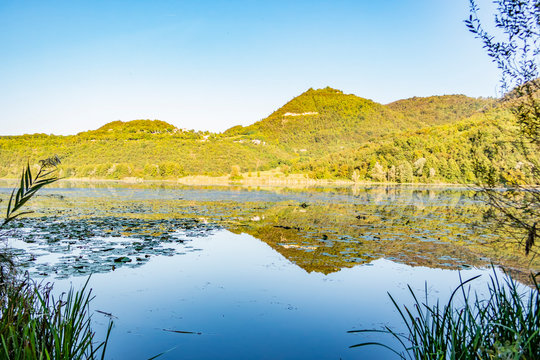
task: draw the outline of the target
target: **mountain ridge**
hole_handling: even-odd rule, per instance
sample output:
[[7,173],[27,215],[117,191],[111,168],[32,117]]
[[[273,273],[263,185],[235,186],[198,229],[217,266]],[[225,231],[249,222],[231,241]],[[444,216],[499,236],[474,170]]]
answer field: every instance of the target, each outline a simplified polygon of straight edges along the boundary
[[[63,176],[72,177],[112,178],[135,177],[152,179],[176,178],[188,175],[221,175],[230,173],[235,166],[235,172],[255,172],[279,168],[310,173],[315,173],[309,168],[316,161],[330,162],[346,170],[340,171],[322,171],[323,176],[328,173],[350,178],[357,165],[343,167],[333,160],[333,154],[347,153],[366,145],[381,142],[386,138],[417,130],[454,123],[493,105],[493,99],[471,98],[461,95],[452,95],[405,99],[386,105],[327,87],[322,89],[309,89],[289,101],[265,118],[247,126],[235,126],[221,133],[215,133],[181,129],[161,120],[112,121],[96,129],[66,136],[37,134],[5,137],[0,137],[0,177],[17,176],[21,163],[47,157],[55,153],[60,155],[63,161],[62,170]],[[314,177],[321,177],[316,171]]]
[[[403,112],[392,109],[397,105],[385,105],[351,94],[345,94],[341,91],[328,87],[321,89],[310,89],[289,101],[266,118],[245,127],[236,126],[223,133],[232,136],[258,136],[264,140],[278,142],[289,150],[296,151],[302,149],[320,155],[324,152],[340,150],[345,142],[359,143],[371,140],[387,133],[451,122],[467,116],[492,103],[492,100],[470,98],[463,95],[430,96],[424,105],[425,113],[410,115],[410,99],[403,100],[399,105],[404,108]],[[448,113],[463,104],[465,108],[453,113]],[[285,116],[292,113],[296,116]]]

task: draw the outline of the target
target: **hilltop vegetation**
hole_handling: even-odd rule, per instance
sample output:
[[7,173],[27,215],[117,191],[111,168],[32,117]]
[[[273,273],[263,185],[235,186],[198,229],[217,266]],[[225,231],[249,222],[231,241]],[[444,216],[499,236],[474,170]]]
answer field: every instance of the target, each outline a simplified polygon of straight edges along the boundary
[[[266,118],[249,126],[236,126],[220,134],[181,129],[160,120],[113,121],[97,129],[69,136],[60,136],[40,134],[0,137],[0,177],[18,177],[20,163],[46,157],[54,152],[62,158],[61,176],[66,177],[123,179],[121,178],[172,179],[188,175],[227,175],[240,179],[243,173],[279,168],[286,174],[291,172],[304,173],[313,178],[335,178],[374,181],[417,182],[473,182],[472,162],[487,155],[476,154],[484,144],[509,139],[511,129],[506,124],[510,113],[492,99],[472,98],[461,95],[434,96],[426,98],[411,98],[384,105],[330,88],[316,90],[310,89],[293,99]],[[503,182],[507,176],[526,177],[524,164],[513,154],[511,143],[507,142],[497,148],[499,159],[507,165],[500,177]]]
[[250,142],[236,143],[228,139],[218,139],[213,135],[205,135],[193,132],[181,132],[149,133],[143,132],[127,133],[121,132],[117,134],[97,131],[67,137],[57,136],[29,135],[0,138],[0,177],[15,177],[20,170],[20,164],[26,162],[29,153],[33,159],[42,158],[48,154],[55,153],[61,155],[63,165],[59,168],[62,177],[84,177],[118,179],[129,177],[152,179],[167,179],[180,177],[189,174],[198,174],[217,175],[229,173],[233,165],[242,164],[243,168],[256,168],[265,169],[278,163],[279,159],[287,159],[289,155],[273,145],[263,147]]
[[278,144],[286,150],[303,156],[312,158],[377,139],[381,136],[393,133],[435,125],[453,122],[465,116],[469,116],[492,103],[490,99],[473,99],[462,95],[408,99],[385,106],[370,100],[347,94],[331,88],[316,90],[310,89],[292,100],[263,120],[246,127],[235,127],[224,133],[229,136],[258,137],[266,141]]
[[400,113],[412,122],[416,122],[418,127],[424,127],[436,125],[440,125],[454,122],[460,119],[466,118],[479,111],[490,107],[495,104],[495,100],[487,98],[471,98],[464,95],[442,95],[444,96],[415,97],[394,102],[386,105],[391,109]]
[[84,132],[78,134],[79,137],[87,139],[113,138],[134,139],[149,138],[148,134],[166,136],[174,135],[178,138],[196,139],[200,137],[200,134],[196,134],[194,131],[186,131],[179,129],[172,125],[166,122],[158,120],[136,120],[125,122],[118,120],[106,124],[96,130]]
[[499,184],[517,181],[527,182],[531,174],[530,164],[520,157],[515,150],[512,138],[515,129],[509,126],[511,114],[506,110],[498,108],[485,113],[478,113],[471,117],[453,124],[441,125],[393,135],[376,142],[368,142],[352,150],[338,152],[298,166],[298,171],[308,172],[312,178],[349,178],[359,181],[369,180],[380,182],[386,181],[407,183],[414,182],[435,182],[470,183],[475,181],[474,164],[487,161],[499,163],[497,176]]
[[384,133],[407,128],[407,124],[400,121],[399,116],[384,106],[369,100],[350,95],[346,95],[337,90],[327,88],[320,90],[309,90],[289,102],[265,119],[245,128],[237,128],[224,134],[237,135],[246,137],[257,136],[265,141],[279,144],[287,150],[311,157],[341,149],[348,142],[360,142]]

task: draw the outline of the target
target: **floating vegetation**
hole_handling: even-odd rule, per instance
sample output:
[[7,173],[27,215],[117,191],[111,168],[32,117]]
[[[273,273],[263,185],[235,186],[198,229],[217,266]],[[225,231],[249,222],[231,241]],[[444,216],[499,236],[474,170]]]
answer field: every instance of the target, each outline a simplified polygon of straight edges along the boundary
[[169,256],[196,250],[186,246],[193,238],[207,235],[215,229],[226,229],[235,233],[247,233],[263,241],[305,270],[327,273],[384,258],[410,265],[457,269],[488,265],[491,261],[525,277],[531,268],[538,268],[538,261],[529,264],[509,243],[498,243],[499,236],[488,231],[482,224],[480,204],[474,199],[474,192],[467,189],[443,188],[374,187],[353,191],[341,188],[330,191],[278,189],[274,191],[234,188],[207,188],[133,189],[115,188],[55,189],[45,196],[39,196],[31,206],[38,216],[13,222],[8,230],[14,250],[30,270],[45,275],[63,277],[115,270],[122,266],[133,267],[141,266],[154,256]]
[[115,217],[67,219],[56,217],[39,217],[22,219],[7,229],[12,246],[24,247],[25,252],[17,254],[21,265],[36,270],[38,274],[45,276],[68,277],[74,275],[83,275],[114,270],[122,266],[134,267],[142,265],[152,257],[157,255],[172,256],[180,251],[187,252],[194,250],[182,248],[192,238],[206,235],[218,226],[205,224],[196,219],[171,219],[151,220]]

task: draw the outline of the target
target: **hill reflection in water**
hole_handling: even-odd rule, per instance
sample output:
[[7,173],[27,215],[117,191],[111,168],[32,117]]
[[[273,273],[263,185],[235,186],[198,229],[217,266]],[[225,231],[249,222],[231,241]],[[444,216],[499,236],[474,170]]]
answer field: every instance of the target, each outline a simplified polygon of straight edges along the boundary
[[[63,183],[61,187],[48,189],[30,205],[37,215],[12,225],[10,235],[20,255],[31,268],[36,262],[42,275],[68,276],[109,270],[123,266],[135,267],[144,264],[150,257],[190,251],[191,241],[222,227],[236,233],[247,233],[265,242],[282,255],[306,271],[326,274],[382,258],[410,265],[455,269],[483,266],[493,263],[502,265],[526,278],[529,270],[539,267],[536,263],[529,264],[514,245],[503,241],[482,223],[481,206],[470,189],[449,187],[435,187],[379,186],[300,189],[280,188],[205,187],[186,187],[163,183],[139,184],[128,187],[124,184],[106,183]],[[8,196],[7,188],[0,192],[1,196]],[[183,246],[184,250],[174,249],[174,244]],[[54,260],[47,253],[58,254]]]
[[[96,296],[92,308],[115,315],[115,324],[108,350],[108,359],[144,359],[165,351],[163,359],[375,359],[395,359],[392,353],[376,346],[353,350],[348,347],[361,341],[384,340],[376,334],[364,336],[348,334],[347,330],[363,328],[381,328],[384,324],[400,330],[399,315],[394,311],[387,293],[391,293],[400,303],[411,304],[407,283],[422,297],[427,284],[429,301],[446,301],[459,281],[458,271],[419,266],[413,267],[383,259],[375,260],[368,264],[342,269],[327,275],[317,272],[306,272],[262,242],[246,234],[237,235],[221,229],[194,241],[199,250],[181,255],[151,258],[144,266],[133,268],[123,267],[111,272],[92,275],[90,284]],[[473,268],[460,272],[465,280],[479,274],[486,275],[473,284],[475,289],[484,292],[490,271]],[[102,313],[93,313],[99,338],[104,336],[108,320]],[[85,282],[85,277],[73,277],[56,282],[57,291],[67,288],[71,282],[77,286]],[[196,333],[192,334],[170,332],[171,330]]]
[[[44,191],[30,205],[35,215],[12,223],[7,232],[9,250],[16,253],[33,277],[55,281],[55,291],[60,293],[71,285],[79,286],[92,274],[90,285],[96,296],[91,309],[113,314],[116,320],[107,355],[112,359],[148,358],[167,350],[162,358],[233,359],[311,359],[315,358],[370,359],[393,359],[392,354],[379,348],[347,349],[351,344],[382,339],[375,334],[361,338],[345,331],[362,328],[378,328],[389,324],[399,330],[398,314],[393,311],[387,292],[391,293],[399,303],[411,304],[407,283],[419,294],[427,288],[429,299],[444,301],[459,282],[458,269],[464,279],[491,272],[483,268],[492,261],[510,269],[524,280],[534,264],[528,264],[513,246],[501,246],[496,235],[474,224],[481,221],[480,206],[469,189],[437,187],[375,187],[302,189],[211,187],[180,187],[169,184],[140,184],[128,187],[124,184],[105,183],[65,184]],[[94,325],[100,337],[104,336],[109,321],[102,313],[94,312]],[[488,277],[474,282],[474,290],[484,291]],[[0,198],[9,197],[9,188],[0,188]]]

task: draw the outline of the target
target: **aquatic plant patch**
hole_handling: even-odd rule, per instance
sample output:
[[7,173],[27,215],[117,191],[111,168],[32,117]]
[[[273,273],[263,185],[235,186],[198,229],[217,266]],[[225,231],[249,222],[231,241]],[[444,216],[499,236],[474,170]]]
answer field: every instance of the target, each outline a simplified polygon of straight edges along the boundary
[[194,251],[186,246],[195,237],[204,236],[219,226],[213,224],[203,223],[196,219],[172,219],[150,220],[134,218],[109,217],[99,218],[66,219],[62,217],[39,217],[23,219],[7,227],[7,238],[12,246],[25,248],[17,253],[19,264],[44,276],[68,277],[74,275],[87,275],[92,273],[110,271],[122,266],[136,267],[146,262],[153,256],[161,255],[169,256],[182,252]]

